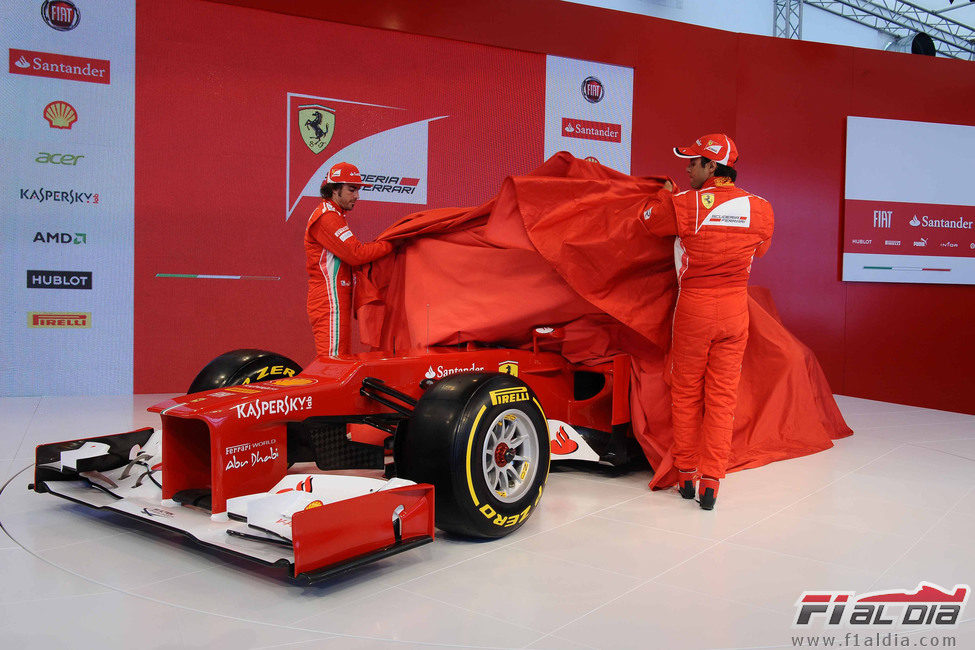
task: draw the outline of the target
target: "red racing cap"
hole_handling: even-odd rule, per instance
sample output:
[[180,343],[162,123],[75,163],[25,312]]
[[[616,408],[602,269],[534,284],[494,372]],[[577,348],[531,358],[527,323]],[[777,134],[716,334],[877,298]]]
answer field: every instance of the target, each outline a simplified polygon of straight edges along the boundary
[[340,162],[331,167],[325,180],[323,181],[322,186],[328,183],[346,183],[350,184],[367,186],[369,185],[362,181],[359,170],[355,165],[345,162]]
[[732,168],[738,159],[737,148],[733,140],[724,133],[715,133],[702,136],[696,140],[694,144],[686,147],[675,147],[674,152],[678,157],[687,158],[704,157]]

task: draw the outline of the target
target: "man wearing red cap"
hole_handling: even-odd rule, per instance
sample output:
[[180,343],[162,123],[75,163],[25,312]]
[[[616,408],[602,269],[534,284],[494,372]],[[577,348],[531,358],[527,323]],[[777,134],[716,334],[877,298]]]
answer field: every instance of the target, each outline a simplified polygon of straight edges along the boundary
[[389,253],[393,248],[389,242],[362,243],[351,233],[345,215],[353,209],[363,185],[359,170],[352,164],[341,162],[333,166],[321,186],[322,203],[317,207],[308,220],[304,239],[309,277],[307,309],[314,333],[317,355],[322,356],[336,356],[350,352],[350,328],[352,292],[352,268],[375,260]]
[[725,134],[706,134],[692,145],[673,149],[677,156],[689,159],[687,169],[692,189],[676,194],[663,189],[649,199],[641,220],[650,232],[658,236],[675,236],[675,256],[679,292],[674,314],[671,356],[672,410],[674,433],[673,459],[678,472],[678,490],[685,499],[694,498],[694,481],[700,476],[698,495],[701,509],[713,510],[720,480],[724,475],[730,457],[733,423],[742,361],[748,334],[748,308],[747,285],[753,256],[761,256],[768,250],[773,229],[773,211],[768,201],[735,187],[737,154],[735,143]]

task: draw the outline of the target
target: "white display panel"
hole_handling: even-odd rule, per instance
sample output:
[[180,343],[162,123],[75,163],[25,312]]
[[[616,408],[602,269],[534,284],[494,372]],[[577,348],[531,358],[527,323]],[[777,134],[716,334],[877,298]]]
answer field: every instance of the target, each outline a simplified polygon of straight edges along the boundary
[[0,394],[11,396],[132,393],[135,3],[131,0],[87,0],[76,2],[17,2],[0,5],[0,50],[8,57],[8,68],[0,82],[0,122],[5,126],[0,148],[3,164],[0,210],[3,215],[0,248],[3,306],[0,327],[3,337]]
[[625,173],[630,173],[632,127],[633,68],[559,57],[549,55],[546,62],[545,133],[544,149],[546,158],[560,151],[567,151],[576,157],[594,159],[604,165]]
[[975,284],[975,197],[971,190],[971,153],[975,148],[975,127],[971,126],[858,117],[847,117],[847,131],[843,266],[843,281],[856,281],[949,284]]

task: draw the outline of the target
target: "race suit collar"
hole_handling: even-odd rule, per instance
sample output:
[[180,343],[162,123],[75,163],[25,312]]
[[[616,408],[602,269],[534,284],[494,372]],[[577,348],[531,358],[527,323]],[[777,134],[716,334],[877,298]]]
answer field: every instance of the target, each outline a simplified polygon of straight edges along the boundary
[[711,176],[704,184],[701,188],[702,190],[714,187],[734,187],[734,182],[730,178],[721,176]]
[[323,199],[323,211],[330,210],[336,212],[340,215],[344,216],[345,212],[340,206],[330,199]]

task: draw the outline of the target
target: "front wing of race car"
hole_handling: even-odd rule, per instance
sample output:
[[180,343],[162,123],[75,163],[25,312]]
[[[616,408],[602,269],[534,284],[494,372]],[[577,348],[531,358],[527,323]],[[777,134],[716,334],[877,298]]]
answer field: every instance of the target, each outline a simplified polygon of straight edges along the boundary
[[163,500],[159,475],[161,467],[161,432],[148,428],[124,433],[42,445],[37,448],[33,488],[97,509],[115,512],[190,536],[202,545],[269,565],[286,567],[293,578],[303,582],[313,582],[360,565],[431,542],[434,538],[434,486],[406,480],[303,472],[297,465],[268,491],[234,497],[227,501],[227,517],[211,517],[206,491],[188,491]]

